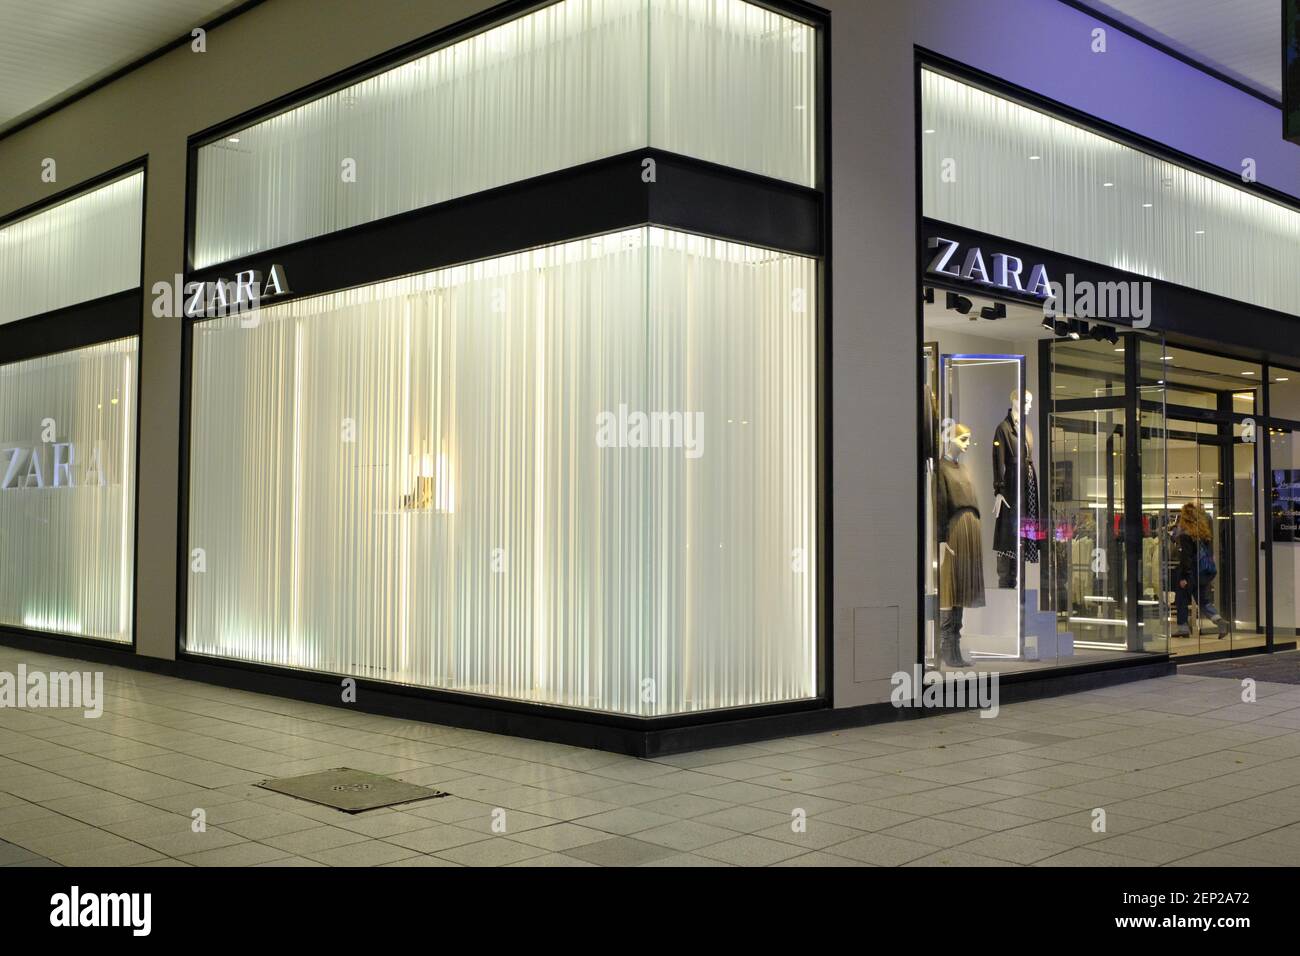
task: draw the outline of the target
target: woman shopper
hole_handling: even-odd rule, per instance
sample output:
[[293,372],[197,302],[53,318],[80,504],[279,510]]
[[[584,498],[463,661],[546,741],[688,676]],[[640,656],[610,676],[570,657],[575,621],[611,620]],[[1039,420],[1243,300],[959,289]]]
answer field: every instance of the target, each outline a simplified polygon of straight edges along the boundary
[[1213,536],[1209,518],[1203,507],[1196,503],[1188,502],[1181,507],[1174,529],[1174,541],[1177,552],[1177,564],[1173,572],[1176,610],[1176,626],[1171,635],[1175,637],[1187,637],[1191,635],[1188,623],[1190,602],[1195,599],[1199,606],[1203,623],[1207,621],[1217,627],[1220,640],[1229,633],[1228,624],[1220,616],[1213,601],[1213,583],[1217,575],[1217,568],[1213,555]]

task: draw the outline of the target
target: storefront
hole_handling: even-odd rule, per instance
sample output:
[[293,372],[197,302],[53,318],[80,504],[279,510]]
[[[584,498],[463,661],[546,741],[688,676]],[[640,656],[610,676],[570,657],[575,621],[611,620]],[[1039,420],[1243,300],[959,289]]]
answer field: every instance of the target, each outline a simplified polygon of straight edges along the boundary
[[[1294,646],[1299,629],[1300,392],[1299,285],[1290,258],[1300,239],[1296,202],[920,48],[971,51],[956,3],[925,19],[884,4],[668,0],[558,0],[497,5],[450,26],[441,11],[387,11],[382,27],[318,60],[293,45],[291,70],[185,108],[161,80],[149,87],[170,112],[117,140],[104,166],[154,148],[149,256],[143,255],[143,160],[61,191],[0,222],[0,310],[0,544],[0,636],[185,677],[323,703],[378,712],[646,754],[923,714],[894,705],[898,676],[970,664],[1002,674],[1002,701],[1169,673],[1176,658]],[[228,68],[291,23],[283,6],[233,18],[202,62]],[[1175,534],[1185,505],[1204,522],[1188,566]],[[47,149],[39,123],[5,170]],[[859,56],[842,56],[831,110],[831,34]],[[195,58],[175,57],[167,68],[201,86]],[[916,337],[898,323],[915,306]],[[1063,38],[1077,16],[1060,4]]]
[[1300,286],[1289,253],[1300,239],[1300,213],[1293,205],[1029,95],[934,56],[918,60],[922,210],[920,357],[922,650],[927,665],[949,670],[974,665],[1013,674],[1047,668],[1105,668],[1159,659],[1256,652],[1296,646],[1293,452],[1298,376],[1275,361],[1298,350],[1291,327],[1300,311]]
[[[272,674],[357,679],[371,690],[419,692],[428,701],[566,716],[641,734],[689,714],[709,720],[825,705],[822,452],[825,234],[819,21],[739,1],[565,0],[456,30],[192,138],[189,281],[207,285],[186,311],[179,658]],[[231,308],[256,293],[257,311]]]
[[137,164],[0,220],[0,477],[0,627],[23,634],[65,636],[118,645],[132,644],[134,615],[137,397],[144,172]]

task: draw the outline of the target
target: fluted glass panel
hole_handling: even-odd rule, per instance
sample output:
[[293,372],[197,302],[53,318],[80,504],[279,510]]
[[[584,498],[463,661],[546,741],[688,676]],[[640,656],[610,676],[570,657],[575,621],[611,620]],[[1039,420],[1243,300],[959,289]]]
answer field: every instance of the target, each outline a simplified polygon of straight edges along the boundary
[[816,613],[814,262],[806,259],[648,227],[535,250],[264,309],[255,328],[241,328],[238,316],[202,322],[195,329],[189,541],[198,563],[190,575],[186,647],[200,654],[560,705],[647,716],[810,697],[815,694]]
[[807,186],[816,186],[816,35],[814,27],[741,0],[650,0],[650,145]]
[[44,313],[119,292],[139,286],[144,173],[139,171],[0,228],[0,324]]
[[0,624],[124,643],[131,641],[134,550],[136,338],[130,338],[0,366]]
[[814,28],[739,0],[561,0],[276,116],[197,150],[195,266],[199,268],[650,145],[809,185],[814,184]]
[[926,216],[1233,299],[1300,315],[1300,274],[1294,263],[1300,243],[1300,212],[952,78],[927,70],[922,73],[923,119],[923,207]]

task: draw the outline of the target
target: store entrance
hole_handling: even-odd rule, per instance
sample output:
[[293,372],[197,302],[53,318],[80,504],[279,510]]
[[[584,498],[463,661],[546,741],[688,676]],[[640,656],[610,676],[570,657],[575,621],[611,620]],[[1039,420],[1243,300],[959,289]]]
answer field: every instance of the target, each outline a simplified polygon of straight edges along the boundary
[[[1152,333],[1044,320],[1041,308],[934,290],[924,304],[921,483],[924,515],[924,657],[940,670],[976,665],[1010,671],[1087,664],[1165,653],[1178,657],[1267,650],[1270,612],[1289,638],[1296,632],[1300,527],[1293,433],[1300,400],[1291,398],[1291,372],[1200,349]],[[1282,579],[1281,604],[1269,605],[1269,574]]]
[[1043,345],[1050,356],[1052,395],[1049,411],[1052,538],[1049,568],[1061,627],[1070,629],[1074,647],[1115,653],[1167,651],[1177,657],[1265,647],[1267,626],[1261,611],[1265,553],[1261,550],[1259,460],[1255,416],[1259,413],[1260,368],[1251,362],[1167,344],[1160,336],[1126,332],[1117,344],[1060,340]]
[[945,671],[974,666],[1008,672],[1103,663],[1166,652],[1167,574],[1166,434],[1160,385],[1149,397],[1126,385],[1135,379],[1142,337],[1112,328],[1045,321],[1042,308],[935,290],[926,297],[922,346],[921,482],[924,517],[924,657],[929,665]]
[[1256,363],[1152,341],[1144,349],[1140,373],[1149,394],[1158,394],[1167,422],[1167,508],[1170,539],[1166,588],[1170,604],[1168,626],[1170,654],[1180,656],[1237,651],[1266,646],[1266,620],[1262,611],[1266,553],[1261,547],[1261,444],[1256,433],[1261,408],[1262,370]]
[[1049,471],[1052,533],[1048,559],[1051,598],[1062,634],[1069,633],[1077,655],[1112,656],[1165,652],[1169,595],[1165,585],[1171,544],[1166,496],[1167,428],[1162,387],[1129,389],[1146,349],[1160,345],[1137,333],[1124,333],[1117,342],[1055,339],[1041,345],[1051,377],[1042,384],[1051,389],[1046,428],[1051,437]]

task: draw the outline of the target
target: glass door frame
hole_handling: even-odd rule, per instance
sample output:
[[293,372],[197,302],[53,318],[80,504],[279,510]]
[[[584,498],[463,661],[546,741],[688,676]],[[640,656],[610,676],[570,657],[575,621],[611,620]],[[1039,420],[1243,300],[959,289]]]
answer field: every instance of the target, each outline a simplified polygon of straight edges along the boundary
[[[1270,403],[1271,384],[1274,371],[1298,371],[1287,366],[1252,357],[1241,359],[1259,365],[1259,397],[1254,414],[1216,409],[1206,409],[1163,402],[1167,434],[1169,420],[1194,421],[1226,427],[1229,440],[1224,447],[1231,452],[1235,427],[1253,419],[1255,423],[1255,443],[1259,448],[1255,458],[1260,494],[1255,505],[1255,541],[1264,556],[1259,572],[1257,618],[1263,622],[1265,642],[1262,647],[1235,648],[1227,651],[1188,655],[1194,657],[1218,657],[1273,652],[1279,649],[1285,650],[1300,645],[1300,638],[1287,641],[1278,649],[1275,634],[1274,565],[1274,540],[1271,515],[1272,495],[1272,455],[1271,428],[1285,428],[1300,434],[1300,421],[1272,418]],[[1167,336],[1144,335],[1149,344],[1162,339],[1167,347],[1209,356],[1239,357]],[[1143,333],[1124,333],[1122,337],[1139,336]],[[1136,377],[1129,383],[1136,384]]]
[[[1125,640],[1126,649],[1131,652],[1146,652],[1140,626],[1142,553],[1143,485],[1141,428],[1143,411],[1164,410],[1164,403],[1142,402],[1137,388],[1139,377],[1139,342],[1163,342],[1163,336],[1138,332],[1122,332],[1120,338],[1124,345],[1124,390],[1121,395],[1099,398],[1055,399],[1052,379],[1055,364],[1054,345],[1073,340],[1054,338],[1041,339],[1039,360],[1040,394],[1047,396],[1039,405],[1039,433],[1051,436],[1051,421],[1054,414],[1106,411],[1123,411],[1124,467],[1122,481],[1124,505],[1123,518],[1126,619]],[[1044,483],[1051,474],[1053,465],[1050,460],[1039,475],[1041,501],[1049,501],[1050,487]],[[1045,445],[1051,455],[1052,443],[1049,439]]]

